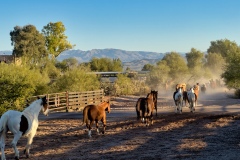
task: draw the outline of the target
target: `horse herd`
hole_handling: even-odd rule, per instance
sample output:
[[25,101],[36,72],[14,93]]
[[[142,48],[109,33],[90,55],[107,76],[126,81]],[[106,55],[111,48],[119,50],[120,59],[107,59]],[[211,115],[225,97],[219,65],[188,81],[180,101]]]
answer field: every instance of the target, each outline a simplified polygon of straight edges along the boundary
[[[7,132],[10,131],[13,133],[14,137],[11,143],[15,153],[15,159],[19,159],[19,152],[16,145],[18,141],[24,134],[27,138],[27,144],[25,147],[24,153],[28,159],[30,155],[30,148],[37,130],[38,126],[38,117],[41,110],[44,115],[48,115],[49,110],[46,96],[42,98],[39,98],[33,102],[26,108],[22,112],[11,110],[6,112],[1,116],[0,123],[0,136],[1,158],[2,160],[6,159],[4,151]],[[91,137],[91,133],[92,125],[95,121],[97,132],[99,133],[98,125],[98,121],[102,121],[103,127],[102,134],[106,133],[105,132],[106,126],[106,111],[110,113],[110,101],[105,101],[97,105],[88,105],[84,107],[83,114],[83,124],[85,123],[88,130],[88,136]],[[153,113],[155,109],[157,117],[157,105],[158,91],[151,90],[146,97],[140,97],[136,103],[136,107],[137,119],[140,120],[148,126],[153,123]],[[195,107],[197,103],[198,93],[199,89],[198,85],[195,85],[187,91],[186,89],[186,85],[182,84],[176,85],[176,90],[173,94],[173,98],[176,106],[175,113],[182,113],[183,102],[185,101],[185,105],[189,104],[190,111],[193,112],[195,111]]]

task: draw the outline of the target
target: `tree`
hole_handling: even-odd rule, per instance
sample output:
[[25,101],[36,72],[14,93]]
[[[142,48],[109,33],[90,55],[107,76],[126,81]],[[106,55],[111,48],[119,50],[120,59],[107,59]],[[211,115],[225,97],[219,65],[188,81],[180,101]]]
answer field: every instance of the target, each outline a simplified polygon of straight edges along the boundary
[[41,74],[39,70],[40,69],[31,69],[30,71],[29,67],[25,66],[17,66],[13,64],[10,64],[0,63],[0,74],[1,72],[0,81],[0,89],[1,93],[0,100],[0,114],[10,109],[19,110],[23,110],[26,104],[26,99],[27,99],[35,95],[37,95],[45,93],[45,88],[50,81],[48,77]]
[[156,66],[154,66],[152,70],[150,72],[148,77],[147,78],[146,83],[153,88],[159,85],[164,86],[164,85],[167,81],[169,77],[169,75],[170,69],[168,65],[167,67],[167,62],[165,61],[159,61]]
[[188,75],[188,68],[185,60],[180,54],[175,52],[173,52],[166,54],[162,59],[162,60],[158,62],[157,65],[159,65],[159,63],[164,63],[162,62],[161,61],[166,61],[164,62],[170,69],[169,74],[170,79],[175,79],[175,81],[179,83],[179,81],[183,81],[186,76],[187,73]]
[[187,64],[191,77],[190,75],[190,79],[193,79],[195,81],[204,76],[204,67],[203,69],[204,63],[204,53],[201,53],[203,52],[197,50],[194,48],[193,47],[189,53],[186,53]]
[[230,88],[238,89],[239,91],[240,87],[240,74],[239,70],[240,66],[240,52],[239,54],[233,57],[231,57],[231,63],[227,63],[225,67],[224,66],[224,71],[222,75],[222,78],[224,78],[225,84]]
[[213,73],[211,74],[217,75],[215,76],[220,76],[223,72],[223,66],[225,65],[225,61],[221,54],[215,53],[211,53],[211,52],[207,54],[206,57],[206,61],[207,59],[205,66],[206,67]]
[[99,72],[110,72],[108,71],[122,72],[123,69],[121,60],[119,59],[114,59],[112,60],[108,58],[95,58],[94,56],[90,62],[90,67],[92,71]]
[[52,59],[56,58],[59,54],[66,50],[71,49],[75,46],[71,44],[67,41],[67,37],[64,33],[66,29],[62,22],[58,22],[54,23],[50,22],[50,23],[43,27],[42,32],[45,37],[45,44],[47,48],[47,49],[52,56]]
[[203,52],[197,50],[194,48],[193,47],[189,53],[186,53],[187,64],[188,68],[202,67],[203,65],[204,53],[201,53]]
[[88,68],[81,67],[83,68],[74,68],[70,70],[67,71],[52,84],[51,89],[52,87],[52,92],[56,92],[73,91],[78,91],[76,92],[84,91],[88,91],[93,90],[100,89],[100,83],[96,74],[90,74],[92,73],[88,72]]
[[72,69],[78,66],[79,64],[77,59],[75,58],[67,58],[69,59],[65,59],[61,62],[57,62],[56,65],[57,69],[58,68],[63,72],[68,71],[66,70]]
[[20,27],[18,26],[14,27],[14,30],[10,32],[11,39],[12,43],[11,43],[14,47],[13,51],[13,55],[17,57],[21,57],[22,63],[25,64],[32,66],[32,67],[41,66],[41,64],[45,62],[45,61],[48,57],[48,55],[47,51],[45,47],[45,40],[42,34],[37,31],[36,27],[32,25],[25,25],[27,26]]
[[223,74],[221,75],[224,79],[225,83],[229,88],[233,88],[239,90],[240,90],[240,66],[239,68],[240,60],[240,52],[238,52],[231,56],[228,56],[228,63],[225,65]]
[[206,51],[209,53],[216,53],[221,54],[222,57],[225,58],[229,55],[231,55],[233,53],[239,52],[240,48],[239,47],[236,43],[237,42],[233,42],[227,39],[223,39],[225,40],[221,40],[211,41],[211,44],[208,50]]
[[151,71],[154,67],[154,65],[149,64],[145,64],[142,69],[142,71]]

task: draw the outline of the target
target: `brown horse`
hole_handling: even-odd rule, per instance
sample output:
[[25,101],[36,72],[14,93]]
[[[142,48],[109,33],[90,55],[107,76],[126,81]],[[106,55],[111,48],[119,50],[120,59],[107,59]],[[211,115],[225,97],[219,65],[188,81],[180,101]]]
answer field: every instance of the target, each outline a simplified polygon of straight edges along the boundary
[[143,97],[139,98],[136,104],[137,119],[139,119],[137,120],[141,119],[143,123],[144,121],[148,127],[149,123],[150,120],[152,125],[153,123],[153,111],[155,107],[153,99],[153,93],[149,93],[146,98]]
[[154,107],[156,111],[156,117],[157,115],[157,101],[158,95],[158,91],[152,90],[151,91],[151,92],[153,95]]
[[[86,123],[86,127],[88,128],[88,136],[91,137],[91,127],[95,120],[97,131],[99,133],[98,125],[98,121],[102,120],[101,121],[103,124],[103,129],[102,134],[106,133],[105,132],[106,126],[106,112],[104,111],[108,111],[109,114],[110,112],[110,105],[109,101],[107,102],[103,102],[97,106],[95,105],[88,105],[84,108],[83,113],[83,124]],[[90,125],[89,123],[90,120]]]
[[195,86],[194,84],[193,91],[194,89],[195,99],[195,106],[197,106],[198,97],[199,93],[199,87],[197,83]]
[[147,102],[145,97],[140,97],[137,101],[136,106],[137,120],[142,120],[140,121],[144,122],[144,117],[143,112],[145,112],[145,111],[147,107],[146,108]]

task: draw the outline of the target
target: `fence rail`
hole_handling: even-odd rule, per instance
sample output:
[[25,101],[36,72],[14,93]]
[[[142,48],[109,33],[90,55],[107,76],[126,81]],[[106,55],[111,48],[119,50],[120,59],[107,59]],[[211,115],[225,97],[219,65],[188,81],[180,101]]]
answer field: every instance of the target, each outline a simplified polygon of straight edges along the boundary
[[[48,105],[51,112],[58,112],[63,111],[67,112],[74,111],[82,111],[85,106],[91,104],[97,104],[103,101],[104,97],[104,91],[102,90],[98,90],[96,91],[76,92],[63,92],[57,93],[47,94]],[[30,99],[29,102],[31,102],[38,98],[36,97],[42,97],[46,95],[38,95],[40,96],[35,96]]]

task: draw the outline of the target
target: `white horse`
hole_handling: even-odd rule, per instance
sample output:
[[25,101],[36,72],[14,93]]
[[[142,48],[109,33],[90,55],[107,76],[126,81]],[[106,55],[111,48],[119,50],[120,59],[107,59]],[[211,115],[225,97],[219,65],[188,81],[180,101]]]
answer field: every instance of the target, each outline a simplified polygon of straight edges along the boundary
[[48,115],[49,110],[48,108],[46,96],[45,97],[38,99],[33,102],[22,112],[11,110],[10,110],[6,112],[1,116],[0,123],[0,137],[1,155],[1,159],[4,160],[6,159],[4,151],[5,147],[6,133],[10,130],[14,135],[13,141],[11,143],[15,153],[15,159],[19,159],[19,152],[16,145],[21,136],[25,135],[28,139],[27,140],[27,144],[25,147],[24,154],[25,152],[27,159],[30,155],[29,152],[31,144],[32,144],[33,138],[35,136],[38,126],[38,116],[40,112],[41,111],[42,111],[44,115]]
[[189,107],[191,112],[194,112],[195,110],[196,103],[195,94],[193,88],[191,88],[188,92],[187,90],[187,95],[189,102]]
[[183,94],[182,87],[179,87],[175,93],[174,93],[173,97],[175,102],[176,108],[175,109],[175,113],[180,112],[178,113],[182,113],[183,101]]

